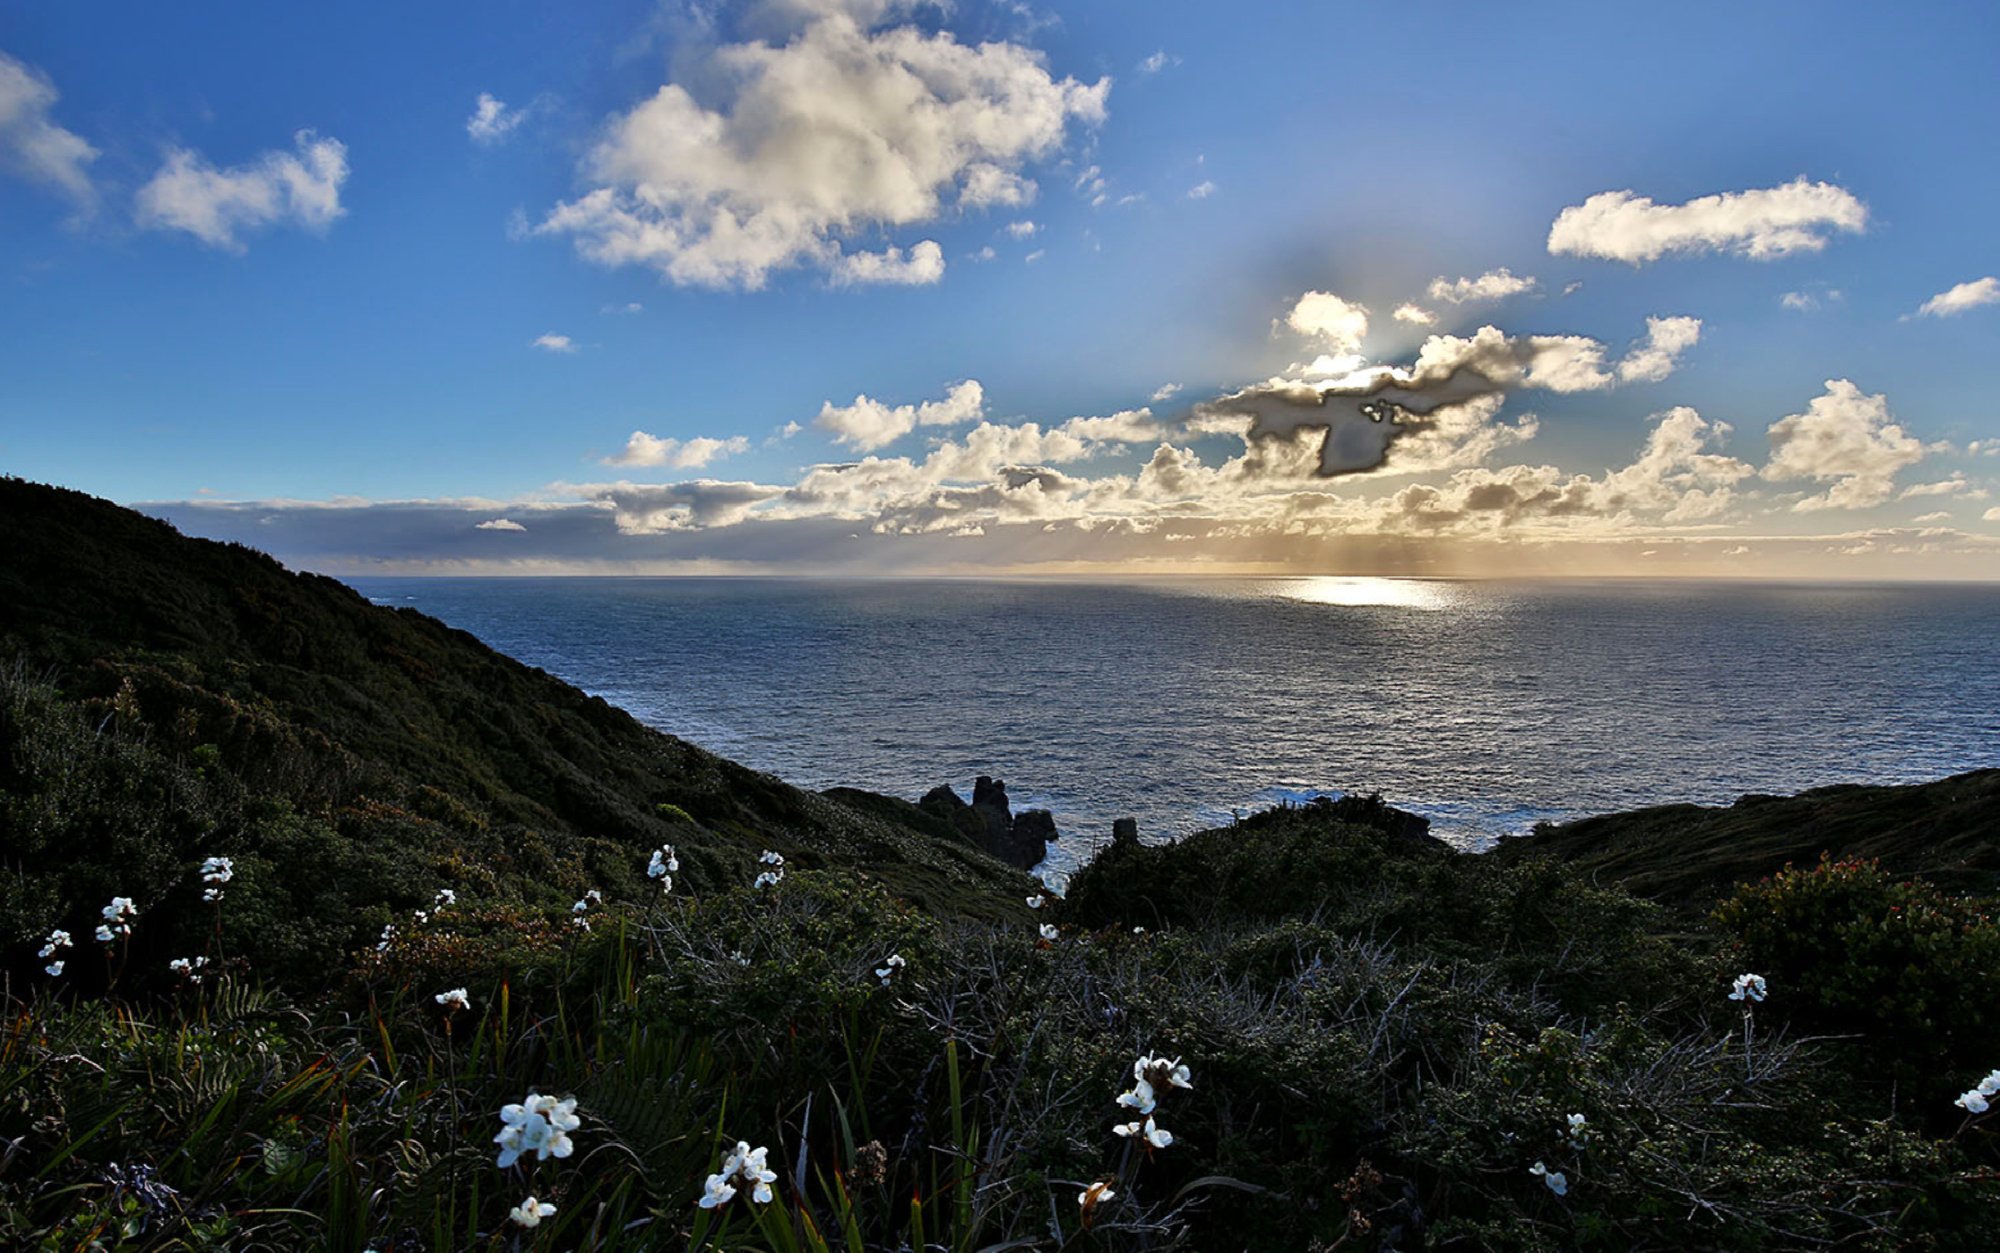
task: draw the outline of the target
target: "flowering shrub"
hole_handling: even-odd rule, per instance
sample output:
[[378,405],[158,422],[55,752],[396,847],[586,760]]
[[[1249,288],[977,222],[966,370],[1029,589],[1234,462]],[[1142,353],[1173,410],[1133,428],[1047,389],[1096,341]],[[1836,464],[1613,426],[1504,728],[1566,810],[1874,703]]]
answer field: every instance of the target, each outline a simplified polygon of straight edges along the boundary
[[[2000,930],[1982,902],[1947,895],[1921,882],[1897,882],[1873,862],[1824,860],[1810,869],[1789,867],[1760,882],[1743,885],[1715,911],[1715,922],[1734,939],[1740,957],[1782,984],[1784,1005],[1773,1009],[1797,1028],[1817,1034],[1852,1036],[1869,1072],[1943,1097],[1943,1075],[1974,1068],[2000,1028]],[[1746,996],[1760,1000],[1762,981]]]

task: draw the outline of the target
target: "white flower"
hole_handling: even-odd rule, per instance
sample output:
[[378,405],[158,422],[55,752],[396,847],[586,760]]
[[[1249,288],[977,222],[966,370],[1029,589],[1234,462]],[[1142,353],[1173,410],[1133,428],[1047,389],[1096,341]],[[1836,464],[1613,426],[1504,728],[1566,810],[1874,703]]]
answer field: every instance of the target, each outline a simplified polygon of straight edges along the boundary
[[676,851],[672,845],[665,845],[653,851],[647,870],[648,878],[666,878],[670,888],[671,883],[670,874],[678,872],[679,868]]
[[200,972],[208,964],[206,956],[199,956],[192,958],[179,958],[171,960],[168,964],[171,971],[198,983],[202,977]]
[[1737,976],[1728,999],[1739,1001],[1761,1002],[1766,999],[1767,989],[1766,981],[1762,976],[1752,973],[1745,973]]
[[200,874],[203,882],[215,884],[227,884],[233,877],[233,861],[227,857],[211,856],[203,862]]
[[783,879],[783,872],[781,867],[780,870],[761,872],[753,882],[753,889],[759,889],[776,886]]
[[713,1209],[725,1203],[734,1197],[736,1190],[729,1182],[729,1174],[714,1174],[707,1177],[703,1194],[698,1201],[700,1208]]
[[1588,1139],[1585,1114],[1573,1113],[1566,1116],[1566,1129],[1570,1144],[1574,1147],[1581,1148],[1587,1143]]
[[736,964],[743,967],[748,967],[752,964],[750,958],[739,950],[734,950],[730,955],[730,959]]
[[782,866],[786,863],[784,857],[778,852],[766,849],[760,856],[760,863],[773,866]]
[[450,888],[440,888],[436,894],[434,901],[433,910],[440,912],[446,908],[455,905],[457,897],[455,891]]
[[1976,1090],[1983,1095],[1992,1096],[2000,1093],[2000,1069],[1996,1069],[1990,1073],[1978,1083]]
[[1108,1181],[1097,1181],[1078,1194],[1078,1203],[1087,1222],[1097,1206],[1118,1196]]
[[1191,1091],[1191,1071],[1177,1059],[1171,1059],[1142,1056],[1133,1064],[1133,1076],[1135,1080],[1146,1080],[1157,1086],[1163,1084]]
[[1537,1161],[1529,1170],[1529,1174],[1541,1177],[1551,1192],[1558,1196],[1566,1195],[1568,1185],[1566,1175],[1561,1172],[1548,1170],[1543,1162]]
[[1042,908],[1045,903],[1045,896],[1041,894],[1035,894],[1025,898],[1025,902],[1029,908],[1038,910]]
[[601,906],[603,902],[602,891],[592,888],[585,893],[585,899],[592,904]]
[[427,923],[429,919],[429,914],[423,910],[417,910],[413,911],[413,921],[420,925]]
[[558,1210],[555,1205],[539,1201],[531,1194],[518,1205],[510,1209],[509,1216],[513,1222],[524,1228],[534,1228],[545,1218],[552,1216]]
[[738,1192],[738,1185],[751,1190],[751,1199],[760,1204],[768,1204],[774,1198],[770,1185],[778,1176],[767,1167],[767,1150],[764,1146],[753,1149],[747,1142],[739,1141],[732,1150],[724,1155],[719,1172],[707,1178],[704,1194],[698,1203],[702,1208],[714,1208],[730,1200]]
[[1039,933],[1042,940],[1053,942],[1059,938],[1059,930],[1054,924],[1040,924]]
[[117,938],[131,935],[131,922],[140,914],[130,897],[113,897],[110,903],[101,912],[105,922],[97,928],[97,937],[100,942],[109,943]]
[[575,1103],[573,1098],[561,1101],[531,1092],[523,1103],[504,1106],[499,1115],[503,1125],[493,1142],[502,1146],[497,1165],[503,1169],[514,1164],[522,1155],[532,1152],[542,1161],[550,1157],[565,1158],[572,1154],[574,1147],[567,1133],[581,1125],[574,1113]]
[[65,966],[65,961],[57,960],[45,967],[46,973],[53,978],[61,975]]
[[588,932],[593,930],[592,924],[587,917],[580,915],[574,915],[571,920],[574,927]]
[[891,954],[885,961],[883,966],[874,971],[883,986],[888,986],[894,975],[906,966],[906,960],[898,954]]
[[761,1204],[769,1204],[774,1197],[769,1185],[777,1180],[776,1174],[768,1169],[766,1159],[767,1151],[766,1147],[759,1147],[743,1155],[739,1176],[745,1183],[753,1186],[752,1200]]
[[1989,1102],[1986,1094],[1975,1088],[1964,1093],[1952,1103],[1963,1108],[1970,1114],[1983,1114],[1989,1110]]
[[395,941],[397,932],[395,927],[392,923],[385,925],[378,941],[377,952],[386,952]]
[[220,888],[205,888],[202,894],[202,900],[206,903],[213,903],[218,902],[223,899],[224,893]]
[[1147,929],[1141,925],[1135,925],[1132,929],[1132,934],[1136,936],[1144,935]]
[[70,934],[65,930],[57,929],[51,931],[46,939],[44,947],[39,950],[38,956],[45,959],[52,957],[61,950],[72,947],[72,940]]
[[1156,1124],[1154,1119],[1149,1116],[1142,1121],[1113,1125],[1113,1132],[1122,1137],[1139,1139],[1152,1148],[1165,1148],[1173,1143],[1174,1138],[1170,1132]]
[[1117,1103],[1135,1110],[1142,1115],[1152,1113],[1156,1107],[1156,1096],[1152,1085],[1147,1079],[1140,1079],[1135,1082],[1133,1089],[1122,1094],[1117,1099]]
[[434,998],[437,1004],[446,1007],[449,1011],[467,1010],[471,1008],[467,988],[460,987],[437,994]]

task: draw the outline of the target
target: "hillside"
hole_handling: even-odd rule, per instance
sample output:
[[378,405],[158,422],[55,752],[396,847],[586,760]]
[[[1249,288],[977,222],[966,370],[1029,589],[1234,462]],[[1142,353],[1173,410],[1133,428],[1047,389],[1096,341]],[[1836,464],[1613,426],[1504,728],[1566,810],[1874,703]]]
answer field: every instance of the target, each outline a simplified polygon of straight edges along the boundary
[[[1015,916],[1033,883],[935,824],[906,825],[889,805],[862,808],[784,784],[671,736],[414,610],[379,607],[331,578],[292,573],[253,549],[185,537],[166,524],[78,492],[0,479],[0,797],[11,862],[0,874],[0,912],[14,941],[73,919],[53,903],[113,895],[118,871],[144,875],[211,854],[238,857],[269,925],[246,929],[243,944],[278,943],[287,970],[326,970],[382,926],[380,907],[415,907],[437,882],[537,903],[567,903],[588,889],[636,889],[651,848],[675,844],[691,890],[747,879],[762,849],[777,849],[796,867],[846,866],[870,872],[907,900],[937,912]],[[319,920],[289,936],[272,936],[300,916]],[[329,933],[325,919],[352,921]]]
[[2000,890],[2000,769],[1984,769],[1912,786],[1828,786],[1789,797],[1751,795],[1726,808],[1672,804],[1539,827],[1532,836],[1504,842],[1493,854],[1507,861],[1553,855],[1602,882],[1614,882],[1639,895],[1669,903],[1707,906],[1739,883],[1774,873],[1788,864],[1811,866],[1822,856],[1876,860],[1891,875],[1922,878],[1950,891],[1992,894]]

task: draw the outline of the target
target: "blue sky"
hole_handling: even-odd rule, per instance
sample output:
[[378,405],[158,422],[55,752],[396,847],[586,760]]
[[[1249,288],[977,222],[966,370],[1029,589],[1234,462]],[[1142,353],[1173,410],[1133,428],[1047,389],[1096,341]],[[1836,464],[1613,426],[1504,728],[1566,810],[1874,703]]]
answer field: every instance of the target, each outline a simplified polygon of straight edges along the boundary
[[2000,575],[2000,407],[1995,51],[2000,15],[1989,5],[1682,5],[1641,16],[1609,6],[1022,4],[775,0],[767,3],[423,6],[14,6],[0,25],[0,469],[97,492],[325,570],[1180,570]]

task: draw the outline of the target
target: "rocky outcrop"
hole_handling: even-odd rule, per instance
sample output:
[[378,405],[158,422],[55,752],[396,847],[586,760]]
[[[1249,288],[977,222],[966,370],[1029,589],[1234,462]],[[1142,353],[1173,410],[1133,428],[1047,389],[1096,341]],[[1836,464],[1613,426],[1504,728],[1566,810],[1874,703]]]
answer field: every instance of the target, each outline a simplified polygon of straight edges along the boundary
[[972,800],[969,804],[947,785],[934,788],[921,799],[918,806],[944,819],[973,845],[1006,863],[1026,870],[1045,859],[1048,843],[1060,837],[1051,813],[1046,810],[1027,810],[1015,815],[1006,794],[1004,782],[982,775],[975,780]]

